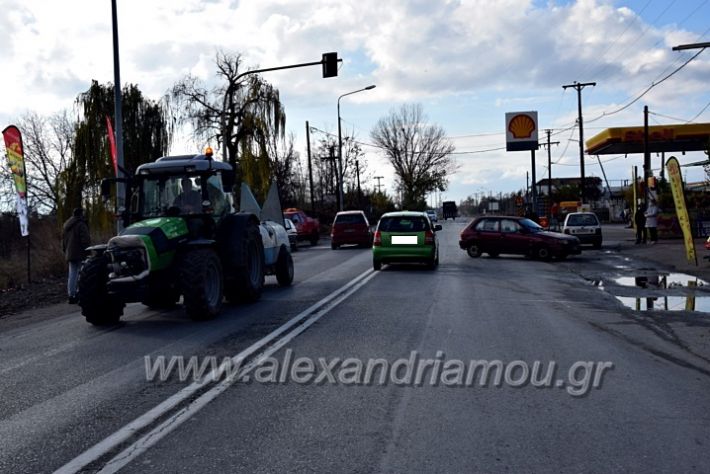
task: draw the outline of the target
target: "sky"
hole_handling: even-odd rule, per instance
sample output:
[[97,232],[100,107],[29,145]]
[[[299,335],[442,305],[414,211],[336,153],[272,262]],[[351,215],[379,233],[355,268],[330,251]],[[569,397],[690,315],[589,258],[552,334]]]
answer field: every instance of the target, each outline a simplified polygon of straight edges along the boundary
[[[337,77],[322,79],[319,66],[268,72],[262,77],[279,89],[287,119],[287,132],[293,132],[297,151],[306,159],[305,121],[319,130],[310,136],[314,143],[323,132],[337,134],[337,100],[340,95],[374,84],[377,88],[344,97],[340,102],[343,131],[363,144],[368,165],[362,187],[373,188],[379,175],[388,192],[394,191],[394,172],[382,151],[372,146],[370,133],[376,122],[404,104],[421,104],[429,124],[441,126],[455,146],[456,172],[450,176],[448,189],[436,198],[458,200],[475,195],[523,190],[532,167],[530,152],[505,152],[505,112],[537,111],[539,130],[552,129],[552,177],[579,177],[579,138],[576,90],[562,88],[564,84],[597,82],[582,90],[584,140],[609,127],[642,126],[644,105],[650,107],[649,125],[710,122],[710,49],[683,66],[697,51],[673,51],[672,46],[710,41],[710,0],[589,0],[567,1],[488,0],[117,0],[122,84],[135,83],[146,96],[157,101],[179,80],[189,73],[210,84],[215,82],[215,58],[218,51],[241,54],[248,68],[264,68],[319,61],[323,52],[337,52],[342,61]],[[92,80],[113,84],[111,0],[0,0],[0,129],[29,111],[47,115],[73,107],[78,94],[87,90]],[[630,178],[632,165],[642,166],[642,155],[599,157],[612,187]],[[171,153],[197,152],[208,144],[195,143],[180,137]],[[585,175],[603,177],[598,157],[586,156]],[[537,151],[536,178],[547,177],[547,149]],[[700,181],[705,177],[701,167],[684,168],[687,182]],[[681,164],[703,160],[706,155],[696,152],[678,156]],[[652,156],[652,166],[659,175],[660,158]]]

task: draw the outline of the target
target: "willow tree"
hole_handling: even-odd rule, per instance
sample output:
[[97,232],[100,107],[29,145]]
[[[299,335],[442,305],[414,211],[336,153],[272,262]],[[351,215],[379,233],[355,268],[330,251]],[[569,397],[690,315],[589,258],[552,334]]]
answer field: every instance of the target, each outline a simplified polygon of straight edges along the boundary
[[175,103],[175,110],[178,124],[191,124],[195,138],[207,144],[216,142],[222,153],[223,159],[235,167],[238,179],[243,179],[252,186],[256,193],[261,194],[267,188],[272,169],[268,147],[275,137],[283,141],[286,116],[279,95],[279,91],[256,74],[241,75],[248,71],[243,65],[242,55],[219,52],[215,61],[217,69],[217,85],[209,89],[201,80],[189,74],[172,87],[171,96]]
[[371,132],[371,137],[375,144],[383,149],[395,171],[398,186],[402,193],[402,207],[413,209],[426,207],[426,194],[435,190],[444,191],[448,184],[448,175],[455,170],[456,166],[451,156],[455,148],[440,126],[427,124],[421,105],[404,105],[398,110],[392,110],[388,116],[379,120]]
[[[66,217],[72,208],[84,205],[94,208],[98,200],[101,179],[115,175],[110,155],[106,120],[108,116],[114,123],[114,95],[113,84],[102,85],[92,80],[91,88],[77,97],[76,104],[78,119],[75,130],[74,146],[72,156],[65,170],[59,175],[64,198],[60,207],[60,216]],[[130,176],[140,164],[156,160],[168,152],[171,140],[173,129],[164,103],[153,101],[144,97],[136,85],[126,85],[122,91],[123,137],[124,149],[124,168]]]

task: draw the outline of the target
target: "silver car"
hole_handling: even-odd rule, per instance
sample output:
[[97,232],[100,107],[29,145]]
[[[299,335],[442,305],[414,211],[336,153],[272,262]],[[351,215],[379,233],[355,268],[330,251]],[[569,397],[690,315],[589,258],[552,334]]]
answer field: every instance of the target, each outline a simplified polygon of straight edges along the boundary
[[284,227],[287,233],[289,240],[290,246],[292,251],[298,251],[297,240],[297,230],[295,226],[291,220],[287,218],[284,218]]
[[597,249],[601,248],[602,244],[602,230],[600,222],[597,216],[592,212],[575,212],[567,214],[562,229],[563,233],[578,237],[582,244],[592,244]]

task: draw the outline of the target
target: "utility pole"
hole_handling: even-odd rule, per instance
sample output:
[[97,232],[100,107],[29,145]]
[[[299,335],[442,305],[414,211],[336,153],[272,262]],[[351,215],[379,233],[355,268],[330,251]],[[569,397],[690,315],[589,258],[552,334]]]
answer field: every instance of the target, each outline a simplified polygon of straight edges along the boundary
[[580,164],[580,197],[583,205],[585,202],[585,182],[584,159],[583,123],[582,112],[582,105],[581,92],[584,87],[589,86],[596,86],[596,82],[580,83],[574,81],[573,84],[563,85],[563,89],[572,88],[576,89],[578,101],[578,114],[579,136]]
[[309,123],[310,122],[306,121],[306,127],[307,147],[308,165],[309,181],[311,201],[311,214],[313,215],[315,214],[314,195],[314,189],[312,169],[312,163],[310,141],[310,130]]
[[526,171],[526,201],[529,201],[529,194],[530,190],[529,177],[529,171]]
[[376,185],[378,194],[379,193],[381,193],[381,185],[382,187],[381,180],[385,178],[382,176],[376,176],[373,178],[377,180],[377,185]]
[[552,199],[551,162],[551,145],[559,145],[560,142],[556,141],[557,142],[551,142],[551,132],[550,128],[545,130],[547,137],[547,142],[542,144],[542,146],[546,146],[548,155],[548,200],[550,203],[550,210],[551,208]]
[[648,114],[649,116],[648,106],[644,106],[644,128],[643,147],[644,161],[643,168],[644,190],[645,188],[644,197],[644,206],[648,207],[649,192],[648,179],[651,175],[651,167],[649,145],[649,143]]
[[[338,164],[336,160],[335,153],[335,146],[331,145],[329,148],[329,156],[327,159],[331,162],[333,167],[335,171],[336,181],[336,186],[339,182],[337,179],[340,173],[339,167],[337,166]],[[342,201],[339,200],[341,195],[339,192],[340,188],[338,186],[335,191],[338,206],[338,210],[342,210]]]
[[357,158],[355,161],[356,170],[357,184],[358,203],[358,207],[361,207],[361,202],[362,198],[361,193],[360,176],[359,169],[359,161]]

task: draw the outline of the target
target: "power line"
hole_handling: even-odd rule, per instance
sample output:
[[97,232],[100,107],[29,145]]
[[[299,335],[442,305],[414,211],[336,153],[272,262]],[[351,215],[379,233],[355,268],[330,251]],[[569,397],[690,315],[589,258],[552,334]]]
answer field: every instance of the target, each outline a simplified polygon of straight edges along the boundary
[[707,110],[710,105],[710,102],[708,102],[703,109],[686,123],[689,123],[694,122],[699,116]]
[[633,41],[620,51],[620,53],[616,56],[600,70],[598,74],[603,78],[607,76],[602,74],[609,68],[611,64],[617,63],[619,58],[625,55],[627,51],[630,47],[634,45],[642,38],[646,35],[651,26],[655,26],[654,24],[675,4],[677,0],[673,0],[670,4],[668,4],[664,10],[651,22],[647,24],[647,25],[641,32]]
[[[623,155],[618,155],[614,157],[606,159],[601,161],[601,163],[605,163],[617,160],[618,159],[626,157],[626,155],[622,154]],[[552,163],[559,166],[563,166],[574,167],[579,166],[575,163]]]
[[689,63],[697,57],[705,48],[701,48],[698,52],[669,74],[662,79],[657,82],[653,82],[649,87],[631,101],[625,105],[611,112],[604,112],[599,116],[588,120],[587,123],[594,122],[604,117],[608,116],[613,115],[624,110],[628,108],[639,100],[644,96],[652,89],[658,85],[659,85],[674,75],[682,69]]
[[[635,21],[629,22],[623,32],[617,36],[601,55],[599,60],[597,64],[599,65],[603,63],[607,54],[611,49],[626,33],[634,24],[640,22],[642,14],[650,4],[652,0],[648,0],[648,1],[640,11],[636,15],[634,18]],[[589,75],[586,73],[592,69],[588,67],[580,74],[584,76]]]

